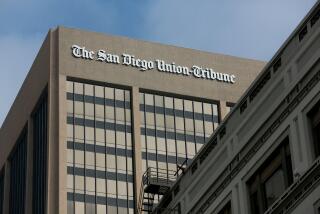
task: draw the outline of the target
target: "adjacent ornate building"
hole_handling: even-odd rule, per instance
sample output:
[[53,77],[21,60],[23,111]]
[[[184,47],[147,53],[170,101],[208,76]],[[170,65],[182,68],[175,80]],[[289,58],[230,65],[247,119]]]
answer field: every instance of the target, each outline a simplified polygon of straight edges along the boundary
[[[270,61],[215,131],[208,142],[194,158],[190,166],[182,170],[182,173],[174,184],[170,183],[170,190],[166,191],[159,205],[153,209],[153,213],[178,213],[195,214],[201,213],[224,214],[282,214],[286,213],[301,214],[320,214],[320,208],[320,45],[320,4],[318,1]],[[163,182],[144,182],[146,191],[152,185],[164,186]],[[146,174],[146,180],[153,179],[152,174]]]

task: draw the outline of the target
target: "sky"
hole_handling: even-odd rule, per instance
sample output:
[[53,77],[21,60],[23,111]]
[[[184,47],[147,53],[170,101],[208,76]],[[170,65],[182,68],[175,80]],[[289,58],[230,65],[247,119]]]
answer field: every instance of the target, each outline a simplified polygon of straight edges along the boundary
[[36,0],[21,1],[17,0],[0,0],[0,127],[3,122],[20,88],[49,29],[59,25],[115,35],[125,36],[136,39],[162,43],[229,55],[268,61],[274,54],[311,8],[317,0],[198,0],[76,0],[48,0],[44,1]]

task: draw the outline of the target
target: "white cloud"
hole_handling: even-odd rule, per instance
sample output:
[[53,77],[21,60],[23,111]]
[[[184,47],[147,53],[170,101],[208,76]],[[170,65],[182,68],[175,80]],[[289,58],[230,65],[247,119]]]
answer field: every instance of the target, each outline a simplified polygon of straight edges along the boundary
[[98,31],[102,31],[102,29],[113,29],[116,24],[116,11],[110,2],[101,2],[97,0],[89,1],[59,1],[51,0],[45,1],[31,0],[27,2],[21,2],[17,0],[10,1],[6,0],[0,5],[0,63],[1,67],[0,90],[0,124],[1,126],[22,84],[31,66],[49,28],[55,27],[58,25],[65,25],[69,27],[81,27],[86,26],[85,28]]
[[[132,14],[143,17],[140,23],[131,23],[130,16],[126,14],[127,10],[120,10],[116,5],[125,3],[117,3],[113,1],[102,2],[97,0],[80,2],[68,1],[63,2],[50,0],[45,2],[33,0],[27,3],[14,0],[10,1],[5,0],[0,8],[0,63],[1,67],[0,92],[0,123],[1,125],[29,69],[44,38],[46,31],[51,27],[62,24],[72,27],[82,27],[101,32],[127,32],[122,29],[132,29],[132,25],[137,27],[137,32],[143,32],[140,37],[148,40],[198,49],[251,58],[268,60],[296,26],[302,18],[316,1],[316,0],[226,0],[158,0],[147,3],[136,3],[142,5],[143,14],[139,11],[132,12],[133,8],[128,8]],[[118,23],[127,23],[124,27]],[[130,36],[131,31],[125,34]],[[42,32],[37,34],[33,32]]]
[[0,95],[0,125],[2,124],[22,84],[22,83],[26,76],[41,45],[44,35],[37,34],[29,37],[16,36],[16,35],[11,36],[9,35],[0,37],[0,45],[1,49],[0,54],[1,74]]

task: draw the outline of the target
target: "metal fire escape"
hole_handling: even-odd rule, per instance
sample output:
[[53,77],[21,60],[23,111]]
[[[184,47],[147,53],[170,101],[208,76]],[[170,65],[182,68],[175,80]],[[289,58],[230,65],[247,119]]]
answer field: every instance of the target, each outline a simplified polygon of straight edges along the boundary
[[166,194],[170,189],[173,185],[177,178],[181,173],[178,172],[184,173],[185,166],[187,165],[187,159],[182,165],[178,166],[178,171],[173,171],[156,168],[148,168],[146,172],[143,174],[140,192],[140,198],[138,206],[139,214],[144,213],[149,214],[153,212],[154,206],[155,196],[162,196]]
[[140,192],[140,201],[138,207],[140,213],[152,213],[153,207],[154,207],[154,203],[155,195],[161,195],[159,196],[166,194],[167,190],[168,192],[176,179],[175,171],[169,171],[161,169],[153,168],[148,168],[146,172],[144,174],[142,178],[142,180]]

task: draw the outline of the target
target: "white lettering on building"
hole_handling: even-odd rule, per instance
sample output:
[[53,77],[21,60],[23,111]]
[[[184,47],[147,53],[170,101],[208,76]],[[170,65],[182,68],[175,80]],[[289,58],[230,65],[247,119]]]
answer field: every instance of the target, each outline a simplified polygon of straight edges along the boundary
[[236,76],[232,74],[223,73],[217,72],[210,68],[205,68],[195,65],[190,68],[185,66],[178,65],[174,62],[168,63],[163,60],[158,59],[154,60],[148,60],[137,58],[133,55],[128,54],[124,52],[120,57],[120,55],[108,53],[106,50],[98,50],[96,54],[93,50],[88,50],[84,47],[76,45],[72,45],[72,55],[77,58],[80,58],[90,60],[94,60],[108,63],[117,64],[121,64],[127,66],[131,66],[137,68],[141,71],[144,71],[156,69],[161,72],[171,73],[172,74],[188,76],[192,75],[197,78],[201,79],[214,80],[221,82],[234,84],[236,81]]
[[84,48],[86,47],[81,47],[77,45],[73,45],[72,48],[72,52],[75,57],[78,58],[88,59],[93,60],[94,58],[94,53],[93,51],[89,51]]

